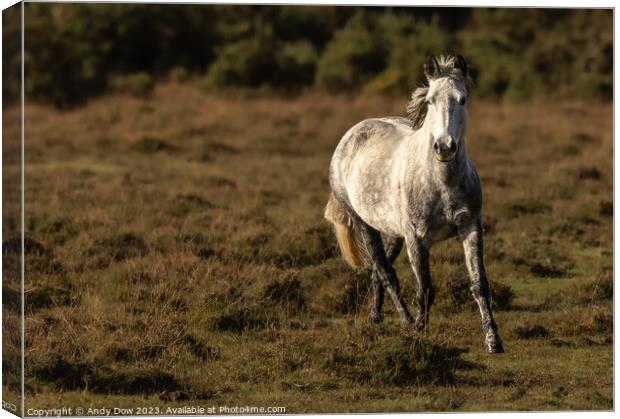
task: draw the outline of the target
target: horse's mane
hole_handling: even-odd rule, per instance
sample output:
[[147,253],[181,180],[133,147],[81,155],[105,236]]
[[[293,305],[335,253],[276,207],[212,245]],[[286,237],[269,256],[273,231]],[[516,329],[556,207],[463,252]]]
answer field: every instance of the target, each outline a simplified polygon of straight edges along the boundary
[[[411,99],[406,108],[408,117],[412,122],[415,129],[421,128],[425,119],[427,112],[427,104],[425,100],[428,93],[429,86],[422,86],[415,89],[412,93]],[[445,56],[442,55],[436,58],[439,65],[439,73],[436,77],[450,77],[456,80],[464,81],[468,95],[473,85],[473,81],[468,72],[465,74],[459,69],[455,67],[456,57],[451,55]]]

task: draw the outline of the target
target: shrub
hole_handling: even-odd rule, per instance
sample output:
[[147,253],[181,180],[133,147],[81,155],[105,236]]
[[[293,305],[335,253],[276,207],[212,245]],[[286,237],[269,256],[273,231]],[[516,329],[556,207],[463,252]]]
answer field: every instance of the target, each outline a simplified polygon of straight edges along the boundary
[[400,94],[404,91],[410,90],[424,80],[423,64],[428,54],[441,54],[449,51],[450,37],[440,25],[436,15],[429,21],[415,19],[413,15],[388,11],[381,16],[378,21],[382,42],[387,48],[387,65],[385,69],[364,86],[364,91],[370,93],[395,93]]
[[479,94],[483,96],[503,97],[510,100],[526,100],[536,96],[551,95],[560,96],[569,94],[586,98],[609,98],[611,94],[610,70],[612,61],[610,29],[611,15],[602,11],[525,9],[518,11],[507,9],[476,9],[472,14],[471,23],[464,33],[463,50],[473,64],[477,74],[476,80]]
[[315,79],[316,85],[331,91],[342,91],[360,87],[378,73],[386,67],[386,50],[380,39],[376,34],[378,30],[376,19],[364,9],[360,9],[347,23],[344,28],[336,32],[333,38],[326,46],[318,63]]
[[118,75],[111,78],[109,85],[112,90],[116,92],[138,97],[147,97],[153,90],[155,83],[152,77],[147,72],[140,72],[135,74],[125,75]]
[[169,73],[169,78],[173,81],[179,83],[183,83],[189,80],[189,73],[186,68],[185,68],[181,66],[176,66],[171,69]]
[[[167,76],[181,83],[193,72],[207,71],[207,86],[296,87],[312,84],[331,91],[349,91],[363,89],[368,93],[403,92],[422,80],[422,64],[427,54],[461,52],[469,59],[477,86],[477,95],[525,101],[536,96],[548,96],[611,99],[613,48],[612,33],[613,15],[610,10],[513,9],[427,10],[408,8],[170,5],[70,4],[30,3],[25,6],[27,26],[25,52],[27,97],[65,107],[74,106],[111,89],[128,91],[138,95],[148,94],[153,79]],[[8,19],[3,34],[7,47],[3,53],[7,67],[3,97],[10,101],[19,98],[20,36],[19,18]]]
[[207,84],[213,86],[231,86],[238,85],[255,87],[268,83],[273,80],[274,70],[276,66],[275,59],[276,46],[272,26],[258,19],[251,23],[253,30],[249,32],[248,36],[237,41],[226,44],[218,51],[216,60],[210,65],[206,78]]
[[318,59],[318,54],[314,46],[308,40],[300,40],[293,42],[286,42],[279,49],[276,58],[278,68],[277,72],[279,80],[278,84],[294,86],[308,85],[312,84],[314,77],[315,69]]

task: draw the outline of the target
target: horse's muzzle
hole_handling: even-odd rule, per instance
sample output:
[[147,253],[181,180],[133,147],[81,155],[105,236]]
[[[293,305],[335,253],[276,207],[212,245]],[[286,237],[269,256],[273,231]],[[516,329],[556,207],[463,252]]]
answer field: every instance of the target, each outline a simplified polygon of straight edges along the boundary
[[443,142],[435,141],[433,144],[433,149],[435,153],[436,158],[441,162],[448,162],[453,160],[456,155],[458,147],[454,141],[450,140],[449,142]]

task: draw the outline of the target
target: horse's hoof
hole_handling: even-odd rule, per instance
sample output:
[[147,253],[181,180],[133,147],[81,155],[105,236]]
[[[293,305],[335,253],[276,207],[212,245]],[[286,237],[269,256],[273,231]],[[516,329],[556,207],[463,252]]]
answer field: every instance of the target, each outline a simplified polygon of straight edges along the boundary
[[372,323],[379,324],[377,323],[382,323],[384,319],[383,314],[384,313],[379,313],[372,311],[369,316],[368,320]]
[[418,318],[415,320],[414,327],[417,332],[421,332],[425,329],[426,323],[426,321],[422,318]]
[[402,319],[401,320],[402,326],[405,328],[411,328],[413,324],[414,326],[414,322],[413,318],[409,317],[407,317]]
[[486,351],[489,353],[504,353],[504,349],[502,340],[499,335],[493,335],[495,336],[487,337],[486,342]]

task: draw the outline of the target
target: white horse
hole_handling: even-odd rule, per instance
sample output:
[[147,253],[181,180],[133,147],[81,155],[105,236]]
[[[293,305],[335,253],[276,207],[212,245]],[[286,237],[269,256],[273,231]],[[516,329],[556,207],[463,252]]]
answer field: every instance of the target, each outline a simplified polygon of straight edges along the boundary
[[[390,117],[364,120],[353,127],[343,136],[332,157],[329,178],[332,192],[324,216],[334,224],[337,238],[344,259],[354,267],[372,266],[374,303],[370,319],[379,323],[383,318],[382,309],[385,290],[392,299],[405,326],[414,325],[418,331],[425,327],[434,296],[429,267],[429,251],[432,245],[457,234],[463,245],[466,265],[472,282],[471,290],[480,310],[487,352],[503,352],[503,345],[490,307],[488,282],[483,261],[483,233],[481,223],[482,192],[479,179],[465,149],[465,135],[467,124],[467,100],[472,85],[465,59],[458,55],[438,58],[430,56],[423,67],[429,86],[416,89],[408,106],[409,118]],[[410,262],[418,284],[417,297],[418,311],[414,322],[401,295],[398,279],[392,265],[405,242]]]

